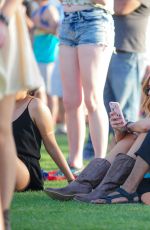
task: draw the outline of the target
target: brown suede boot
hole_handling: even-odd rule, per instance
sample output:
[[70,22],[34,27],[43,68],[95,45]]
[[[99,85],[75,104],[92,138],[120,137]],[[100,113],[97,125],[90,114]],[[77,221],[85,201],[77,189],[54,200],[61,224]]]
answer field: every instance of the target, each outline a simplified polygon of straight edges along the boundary
[[107,172],[110,166],[110,164],[107,160],[99,158],[95,158],[97,159],[92,160],[88,165],[81,173],[76,180],[70,183],[70,184],[63,188],[47,188],[44,190],[48,196],[49,196],[54,199],[64,200],[68,200],[73,199],[76,194],[86,194],[92,191],[92,189],[96,187],[102,180]]
[[129,175],[135,163],[135,159],[134,159],[127,155],[123,153],[119,153],[116,157],[114,161],[108,171],[106,175],[102,181],[97,188],[88,194],[84,195],[75,196],[75,200],[89,203],[93,200],[99,199],[106,196],[107,195],[111,192],[112,192],[118,187],[123,184]]
[[4,219],[5,230],[11,230],[9,218],[9,210],[5,210],[3,213]]

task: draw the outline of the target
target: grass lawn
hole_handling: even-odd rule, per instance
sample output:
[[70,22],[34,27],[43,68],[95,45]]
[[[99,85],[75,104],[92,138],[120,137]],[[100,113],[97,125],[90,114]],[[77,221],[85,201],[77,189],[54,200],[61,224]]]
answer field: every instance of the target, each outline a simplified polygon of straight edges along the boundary
[[[72,201],[64,202],[56,201],[51,199],[43,192],[28,192],[24,193],[15,193],[11,209],[12,230],[133,230],[150,230],[150,206],[146,206],[137,204],[121,205],[93,205]],[[48,154],[46,154],[44,149],[42,149],[42,153],[41,166],[46,170],[50,170],[56,168],[55,164],[49,158]],[[68,150],[66,137],[60,135],[57,139],[61,149],[67,155]],[[45,182],[45,187],[58,187],[63,186],[67,183],[64,181],[60,181],[58,182]]]

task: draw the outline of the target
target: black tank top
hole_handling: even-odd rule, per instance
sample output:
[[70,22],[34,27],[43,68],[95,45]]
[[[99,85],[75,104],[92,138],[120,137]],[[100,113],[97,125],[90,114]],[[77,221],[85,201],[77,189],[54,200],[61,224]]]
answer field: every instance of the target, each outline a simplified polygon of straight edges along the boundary
[[40,152],[42,139],[39,131],[32,120],[29,113],[28,106],[32,99],[31,99],[23,113],[12,123],[13,127],[13,133],[17,151],[18,158],[19,156],[23,156],[27,157],[28,156],[34,158],[38,160],[40,159]]

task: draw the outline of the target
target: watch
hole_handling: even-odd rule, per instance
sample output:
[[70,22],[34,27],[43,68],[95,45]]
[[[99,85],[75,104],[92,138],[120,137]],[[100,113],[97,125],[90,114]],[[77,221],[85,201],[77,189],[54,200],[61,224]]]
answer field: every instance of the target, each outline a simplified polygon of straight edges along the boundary
[[7,27],[9,24],[9,18],[6,16],[1,12],[0,13],[0,21],[2,21]]

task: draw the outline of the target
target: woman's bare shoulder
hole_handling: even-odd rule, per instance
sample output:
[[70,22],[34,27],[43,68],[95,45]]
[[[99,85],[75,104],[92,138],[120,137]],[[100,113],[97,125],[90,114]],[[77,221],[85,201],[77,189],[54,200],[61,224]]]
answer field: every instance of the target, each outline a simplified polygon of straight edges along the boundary
[[46,104],[41,101],[41,99],[35,97],[31,97],[31,102],[29,104],[29,112],[30,112],[32,117],[36,117],[40,115],[40,116],[44,113],[50,112],[49,111],[49,109]]

